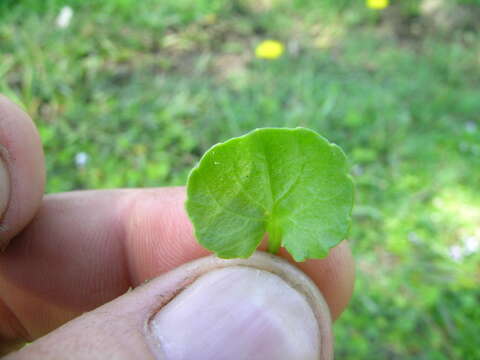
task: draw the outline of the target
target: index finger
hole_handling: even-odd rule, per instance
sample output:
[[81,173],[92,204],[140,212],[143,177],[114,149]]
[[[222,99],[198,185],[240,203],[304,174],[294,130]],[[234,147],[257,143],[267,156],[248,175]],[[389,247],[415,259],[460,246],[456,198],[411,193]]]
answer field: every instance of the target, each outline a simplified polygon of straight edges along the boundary
[[[4,97],[0,95],[0,252],[6,248],[11,238],[17,234],[31,221],[40,205],[42,197],[45,177],[44,173],[43,152],[37,132],[30,118],[17,106]],[[2,295],[0,292],[0,336],[15,341],[15,334],[23,331],[21,325],[9,308],[2,303]],[[0,354],[2,351],[2,345],[0,340]]]

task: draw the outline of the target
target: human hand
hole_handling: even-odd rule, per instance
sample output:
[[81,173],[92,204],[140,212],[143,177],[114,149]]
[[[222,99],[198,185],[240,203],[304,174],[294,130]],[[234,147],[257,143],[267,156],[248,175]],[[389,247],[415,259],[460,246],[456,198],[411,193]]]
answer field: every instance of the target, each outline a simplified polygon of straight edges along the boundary
[[[295,264],[285,251],[278,254],[288,261],[261,252],[246,260],[219,260],[211,256],[195,242],[192,228],[183,208],[185,197],[184,188],[139,189],[72,192],[42,197],[44,185],[44,163],[40,140],[30,118],[4,97],[0,98],[0,246],[6,250],[0,253],[0,354],[8,354],[4,359],[212,359],[328,359],[332,357],[331,320],[337,318],[348,302],[353,288],[353,260],[347,243],[343,242],[324,259]],[[26,341],[33,343],[17,352],[11,352]]]

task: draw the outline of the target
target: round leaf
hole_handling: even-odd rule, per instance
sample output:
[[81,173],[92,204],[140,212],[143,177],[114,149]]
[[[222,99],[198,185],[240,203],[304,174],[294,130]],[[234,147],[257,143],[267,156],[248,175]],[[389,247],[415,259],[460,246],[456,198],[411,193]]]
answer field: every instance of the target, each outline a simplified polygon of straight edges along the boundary
[[269,235],[269,251],[276,252],[280,246],[284,246],[297,262],[310,258],[323,258],[328,254],[328,250],[344,239],[348,233],[353,203],[353,182],[347,171],[346,158],[341,149],[313,131],[305,128],[285,129],[265,128],[255,130],[245,135],[214,146],[205,154],[190,174],[187,186],[188,198],[186,204],[187,211],[195,229],[196,236],[201,245],[223,258],[248,257],[254,252],[267,231]]

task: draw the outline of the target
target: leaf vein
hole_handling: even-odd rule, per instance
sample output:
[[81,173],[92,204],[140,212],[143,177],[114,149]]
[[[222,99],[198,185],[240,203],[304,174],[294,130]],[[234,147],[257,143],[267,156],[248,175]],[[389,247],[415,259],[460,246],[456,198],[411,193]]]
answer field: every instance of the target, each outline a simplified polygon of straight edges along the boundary
[[[302,166],[295,180],[283,194],[276,201],[274,206],[278,204],[289,195],[300,182],[301,179],[303,175],[306,164],[306,158],[304,154],[302,152],[302,156],[303,160]],[[296,143],[297,145],[297,149],[299,149],[298,141],[298,139]]]
[[239,176],[237,172],[237,168],[235,164],[233,166],[233,170],[234,178],[236,182],[240,187],[240,189],[250,201],[254,204],[258,205],[258,206],[266,211],[266,206],[262,205],[261,203],[257,201],[253,198],[249,194],[244,187],[243,183],[241,181]]
[[258,221],[262,219],[260,218],[259,218],[243,215],[245,214],[238,213],[234,211],[229,209],[220,203],[215,197],[208,183],[207,185],[207,189],[210,196],[212,198],[219,209],[234,215],[251,220]]

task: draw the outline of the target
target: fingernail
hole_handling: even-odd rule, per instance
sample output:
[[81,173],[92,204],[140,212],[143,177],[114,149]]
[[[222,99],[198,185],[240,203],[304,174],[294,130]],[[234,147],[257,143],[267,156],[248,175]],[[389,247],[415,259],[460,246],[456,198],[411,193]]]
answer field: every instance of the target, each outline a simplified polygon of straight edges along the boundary
[[305,297],[278,276],[269,272],[243,266],[232,266],[207,273],[199,278],[164,307],[151,320],[150,328],[156,347],[161,353],[161,359],[171,360],[204,359],[255,360],[276,359],[301,360],[319,359],[320,349],[319,327],[313,311]]
[[7,167],[5,162],[0,156],[0,223],[3,218],[3,216],[7,208],[10,196],[10,179]]

